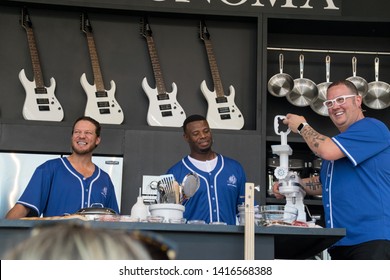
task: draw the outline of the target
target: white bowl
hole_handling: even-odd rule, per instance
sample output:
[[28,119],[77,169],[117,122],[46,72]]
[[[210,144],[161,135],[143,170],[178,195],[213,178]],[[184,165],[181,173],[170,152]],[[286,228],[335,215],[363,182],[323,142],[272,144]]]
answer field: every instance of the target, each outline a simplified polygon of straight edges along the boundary
[[179,204],[163,203],[159,203],[161,204],[154,204],[149,206],[149,210],[151,214],[151,216],[160,216],[164,217],[164,222],[168,223],[170,219],[182,219],[185,208],[183,205]]

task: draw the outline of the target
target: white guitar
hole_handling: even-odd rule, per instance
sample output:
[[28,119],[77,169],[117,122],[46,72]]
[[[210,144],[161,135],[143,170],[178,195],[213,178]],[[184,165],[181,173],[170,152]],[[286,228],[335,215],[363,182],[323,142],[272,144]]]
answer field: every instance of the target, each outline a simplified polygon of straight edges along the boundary
[[183,109],[176,99],[177,93],[177,87],[175,83],[172,83],[172,92],[168,93],[166,90],[165,84],[163,79],[160,65],[150,26],[146,18],[141,18],[141,35],[145,37],[148,47],[156,84],[156,88],[151,88],[148,83],[146,76],[142,82],[142,87],[149,100],[149,105],[147,117],[147,123],[151,126],[181,127],[186,117],[185,111]]
[[202,92],[208,103],[207,120],[211,128],[224,129],[234,129],[238,130],[243,128],[244,124],[244,118],[241,112],[234,102],[235,94],[235,90],[233,86],[229,87],[230,94],[227,97],[224,92],[218,69],[215,56],[214,56],[212,44],[210,39],[210,35],[203,20],[200,23],[200,38],[204,41],[210,66],[214,87],[214,91],[209,90],[205,81],[203,80],[200,87]]
[[22,112],[24,119],[28,120],[49,121],[62,121],[64,116],[64,112],[61,105],[55,96],[55,89],[56,83],[53,77],[50,80],[50,86],[45,88],[37,49],[31,21],[27,9],[23,7],[21,18],[21,25],[26,30],[32,63],[34,77],[33,82],[27,79],[24,69],[21,70],[19,74],[19,78],[26,92],[26,96]]
[[85,72],[82,75],[80,81],[83,88],[87,96],[87,102],[85,110],[85,115],[96,119],[98,122],[106,124],[121,124],[124,119],[124,115],[122,109],[115,98],[115,94],[116,86],[113,80],[110,81],[111,90],[106,90],[105,88],[102,76],[94,39],[93,37],[91,24],[86,14],[82,12],[81,19],[81,29],[86,35],[90,56],[94,79],[94,84],[92,85],[88,83]]

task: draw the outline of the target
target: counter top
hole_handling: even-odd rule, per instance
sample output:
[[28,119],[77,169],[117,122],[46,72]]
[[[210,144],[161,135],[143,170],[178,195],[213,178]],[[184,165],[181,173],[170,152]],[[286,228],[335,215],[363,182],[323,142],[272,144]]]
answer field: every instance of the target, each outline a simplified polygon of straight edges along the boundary
[[[178,250],[177,259],[244,259],[244,234],[245,230],[244,226],[218,225],[202,225],[180,224],[156,223],[112,222],[82,221],[88,223],[93,227],[100,227],[116,229],[150,231],[158,233],[172,242],[176,243]],[[267,227],[255,226],[255,259],[306,259],[320,253],[345,236],[345,229],[309,228],[275,226]],[[59,221],[21,220],[3,220],[0,220],[0,239],[8,242],[1,242],[0,249],[0,255],[6,249],[3,244],[15,244],[28,236],[29,232],[33,227]],[[68,220],[59,222],[70,222]]]

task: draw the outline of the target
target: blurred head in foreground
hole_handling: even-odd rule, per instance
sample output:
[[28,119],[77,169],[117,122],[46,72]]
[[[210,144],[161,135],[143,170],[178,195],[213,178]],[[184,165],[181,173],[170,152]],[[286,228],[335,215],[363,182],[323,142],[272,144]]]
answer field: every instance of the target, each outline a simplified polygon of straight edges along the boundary
[[47,226],[34,228],[30,237],[6,253],[3,259],[26,260],[128,260],[144,260],[170,258],[169,255],[173,257],[173,253],[168,250],[162,251],[160,245],[159,250],[161,254],[153,256],[154,252],[150,250],[150,247],[158,247],[150,242],[150,238],[145,236],[139,232],[128,232],[116,229],[98,228],[93,228],[85,224],[73,223],[60,223]]

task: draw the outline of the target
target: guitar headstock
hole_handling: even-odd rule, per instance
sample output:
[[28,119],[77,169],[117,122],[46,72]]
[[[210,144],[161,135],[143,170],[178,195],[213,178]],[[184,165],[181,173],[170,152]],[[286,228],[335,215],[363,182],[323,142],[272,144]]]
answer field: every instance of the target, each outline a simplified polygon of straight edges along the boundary
[[200,35],[200,39],[203,40],[208,40],[210,39],[210,35],[208,31],[207,27],[204,20],[201,20],[200,23],[200,29],[199,31]]
[[146,16],[140,19],[140,34],[145,37],[149,37],[152,36],[152,31],[147,18]]
[[82,13],[81,16],[81,25],[80,27],[83,32],[87,34],[88,33],[92,33],[92,27],[89,19],[87,14],[86,13]]
[[21,17],[20,22],[23,28],[25,29],[32,28],[32,23],[26,7],[23,7],[21,13]]

